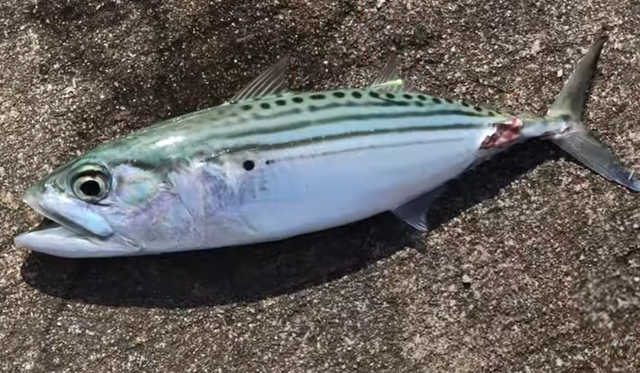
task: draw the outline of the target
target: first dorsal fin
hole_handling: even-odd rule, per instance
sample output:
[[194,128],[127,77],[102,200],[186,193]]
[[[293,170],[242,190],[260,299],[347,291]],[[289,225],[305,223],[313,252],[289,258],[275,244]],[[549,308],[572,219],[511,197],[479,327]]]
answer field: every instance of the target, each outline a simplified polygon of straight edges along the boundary
[[286,91],[287,87],[285,72],[289,57],[285,56],[272,65],[231,98],[229,102],[236,102],[265,96]]
[[378,74],[372,83],[371,87],[388,91],[393,92],[400,92],[405,89],[404,82],[400,76],[398,72],[398,60],[396,56],[392,56],[387,62],[383,68]]

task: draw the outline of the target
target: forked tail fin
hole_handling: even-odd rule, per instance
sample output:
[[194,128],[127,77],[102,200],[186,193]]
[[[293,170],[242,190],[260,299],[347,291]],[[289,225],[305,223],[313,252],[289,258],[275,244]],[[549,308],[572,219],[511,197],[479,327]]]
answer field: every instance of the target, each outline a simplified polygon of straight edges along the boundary
[[587,53],[580,61],[547,113],[548,118],[562,118],[570,123],[569,130],[562,134],[555,136],[552,141],[587,167],[604,177],[640,193],[640,181],[634,176],[634,172],[626,168],[615,155],[586,128],[582,121],[583,111],[589,96],[602,48],[608,37],[603,35],[595,42]]

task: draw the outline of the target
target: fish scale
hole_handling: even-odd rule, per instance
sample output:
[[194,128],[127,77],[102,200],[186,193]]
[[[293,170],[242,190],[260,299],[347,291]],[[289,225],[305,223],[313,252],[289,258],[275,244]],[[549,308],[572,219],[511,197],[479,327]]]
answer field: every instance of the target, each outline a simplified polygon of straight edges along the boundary
[[432,202],[443,192],[447,182],[517,143],[536,137],[551,140],[597,173],[635,191],[640,191],[640,181],[582,124],[582,114],[603,43],[601,37],[584,56],[545,116],[513,114],[429,95],[409,89],[398,76],[395,59],[390,60],[369,87],[349,87],[317,92],[288,92],[285,83],[285,58],[278,61],[222,105],[169,119],[96,148],[49,173],[25,193],[25,203],[60,226],[24,233],[14,239],[17,246],[64,257],[96,257],[141,255],[232,246],[273,241],[347,224],[388,211],[421,232],[429,231],[426,214]]

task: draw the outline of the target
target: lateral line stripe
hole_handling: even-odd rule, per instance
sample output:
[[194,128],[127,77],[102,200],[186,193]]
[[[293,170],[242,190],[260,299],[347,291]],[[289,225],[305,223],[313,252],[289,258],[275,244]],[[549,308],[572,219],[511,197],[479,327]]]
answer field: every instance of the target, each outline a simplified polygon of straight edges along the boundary
[[387,144],[383,145],[381,144],[366,146],[355,147],[346,149],[336,150],[323,152],[304,155],[292,156],[275,157],[275,161],[279,162],[280,161],[295,159],[314,158],[323,156],[330,155],[366,150],[388,148],[394,148],[406,146],[417,145],[421,145],[434,143],[439,142],[446,143],[459,141],[463,138],[461,136],[456,138],[451,138],[434,140],[414,141],[400,143],[394,144]]
[[[433,126],[428,128],[424,126],[413,126],[407,127],[392,128],[373,130],[354,131],[323,136],[317,136],[305,139],[293,141],[288,141],[268,144],[262,143],[252,143],[228,148],[221,153],[228,154],[254,150],[267,151],[288,148],[295,148],[311,144],[316,142],[318,143],[358,137],[364,137],[395,133],[420,132],[426,132],[436,130]],[[470,124],[455,124],[443,126],[437,126],[437,129],[451,129],[453,126],[456,129],[468,129],[481,128],[482,126],[478,124]]]

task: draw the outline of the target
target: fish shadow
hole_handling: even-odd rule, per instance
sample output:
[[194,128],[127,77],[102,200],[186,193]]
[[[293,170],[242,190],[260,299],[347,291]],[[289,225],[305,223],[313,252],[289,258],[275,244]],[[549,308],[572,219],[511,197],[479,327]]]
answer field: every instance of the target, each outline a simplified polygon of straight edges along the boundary
[[[30,254],[22,267],[22,276],[25,282],[47,294],[73,301],[112,306],[128,306],[162,308],[187,308],[257,301],[284,294],[290,294],[329,282],[365,269],[370,265],[408,247],[424,246],[418,233],[389,213],[384,213],[369,219],[337,228],[267,244],[140,257],[93,259],[65,259],[37,253]],[[559,157],[559,152],[547,143],[534,140],[497,156],[450,183],[449,188],[430,210],[428,216],[432,229],[436,229],[465,210],[487,199],[493,198],[506,186],[546,160]]]

